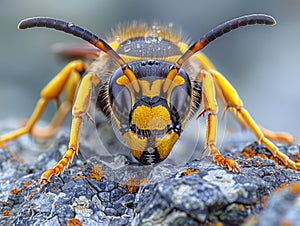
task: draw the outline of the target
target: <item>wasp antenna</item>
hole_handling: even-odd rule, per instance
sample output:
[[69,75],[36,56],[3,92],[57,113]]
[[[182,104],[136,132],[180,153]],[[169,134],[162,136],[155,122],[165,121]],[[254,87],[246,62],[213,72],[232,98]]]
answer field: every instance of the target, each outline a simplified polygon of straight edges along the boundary
[[258,24],[273,25],[277,24],[276,23],[275,19],[271,16],[263,14],[249,14],[251,15],[247,15],[233,19],[222,24],[218,26],[206,34],[202,37],[189,48],[179,59],[175,64],[176,68],[180,68],[183,63],[190,57],[195,53],[201,50],[202,49],[212,41],[226,33],[243,26]]
[[107,43],[90,32],[70,22],[67,22],[51,18],[45,17],[35,17],[33,18],[28,18],[21,21],[18,26],[19,29],[25,29],[35,27],[45,27],[50,28],[68,33],[85,40],[89,42],[112,57],[121,67],[125,67],[127,65],[124,61]]

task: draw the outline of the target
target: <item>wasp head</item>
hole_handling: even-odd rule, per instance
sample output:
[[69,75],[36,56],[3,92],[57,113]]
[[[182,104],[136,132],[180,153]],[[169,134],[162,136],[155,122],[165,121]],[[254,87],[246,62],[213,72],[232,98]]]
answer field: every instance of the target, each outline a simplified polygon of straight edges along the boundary
[[109,88],[110,103],[117,126],[127,144],[135,158],[144,164],[150,164],[157,163],[165,159],[169,154],[180,135],[190,112],[191,100],[191,83],[189,78],[185,71],[181,69],[174,75],[172,81],[168,79],[173,64],[168,62],[151,60],[145,61],[137,61],[128,63],[128,67],[135,76],[136,80],[130,81],[121,68],[116,71],[111,78]]

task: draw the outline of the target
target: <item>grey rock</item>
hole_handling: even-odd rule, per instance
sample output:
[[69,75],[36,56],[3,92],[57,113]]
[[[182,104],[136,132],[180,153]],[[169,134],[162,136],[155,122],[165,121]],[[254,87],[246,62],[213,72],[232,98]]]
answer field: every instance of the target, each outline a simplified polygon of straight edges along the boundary
[[[223,145],[223,151],[229,156],[235,156],[238,162],[243,166],[240,174],[233,174],[212,162],[211,157],[203,157],[199,159],[189,161],[185,166],[171,166],[167,164],[162,164],[152,168],[141,166],[127,159],[123,162],[125,167],[115,168],[102,162],[99,157],[95,157],[85,162],[80,159],[74,161],[62,175],[52,178],[52,182],[39,188],[37,181],[42,172],[47,169],[48,163],[58,161],[62,154],[61,150],[65,148],[68,141],[67,137],[62,136],[57,140],[56,144],[30,165],[14,159],[9,151],[0,150],[0,225],[66,225],[70,220],[75,218],[85,225],[155,225],[159,224],[170,225],[204,225],[220,222],[224,225],[240,225],[256,215],[255,224],[264,226],[271,222],[275,224],[286,219],[293,223],[299,222],[300,194],[292,194],[288,188],[280,193],[272,194],[276,189],[285,184],[300,181],[300,173],[275,164],[272,160],[255,157],[251,159],[247,159],[239,152],[246,146],[244,142],[228,142],[228,145]],[[131,194],[126,186],[126,181],[132,176],[142,179],[148,176],[148,183],[140,185],[139,191]],[[97,164],[101,164],[103,168],[103,177],[101,181],[91,177],[92,168]],[[269,155],[268,151],[254,142],[249,146],[258,153]],[[289,147],[282,145],[281,149],[291,156],[295,155],[298,146]],[[194,173],[186,174],[186,169],[193,169]],[[83,147],[85,152],[89,147]],[[119,165],[120,158],[116,158]]]

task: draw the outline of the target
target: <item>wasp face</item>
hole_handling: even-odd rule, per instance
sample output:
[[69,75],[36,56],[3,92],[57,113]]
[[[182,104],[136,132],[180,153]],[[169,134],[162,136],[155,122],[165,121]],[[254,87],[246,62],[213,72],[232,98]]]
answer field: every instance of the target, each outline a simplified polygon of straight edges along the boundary
[[179,137],[187,119],[191,104],[191,83],[188,76],[183,69],[180,69],[173,81],[168,83],[167,77],[173,64],[168,62],[150,60],[146,61],[138,61],[129,63],[128,66],[135,75],[137,79],[134,84],[129,82],[128,78],[124,74],[121,68],[116,71],[111,78],[109,88],[110,101],[112,112],[118,128],[135,158],[144,164],[152,164],[157,163],[165,159],[169,154],[172,148]]

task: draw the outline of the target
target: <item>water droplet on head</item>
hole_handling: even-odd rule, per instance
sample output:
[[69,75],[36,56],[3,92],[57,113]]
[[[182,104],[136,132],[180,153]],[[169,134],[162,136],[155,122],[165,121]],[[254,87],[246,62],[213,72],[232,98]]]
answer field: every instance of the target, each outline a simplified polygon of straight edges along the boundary
[[130,51],[131,51],[131,46],[130,45],[126,45],[125,47],[124,45],[124,52],[126,52],[126,53]]
[[157,42],[159,40],[155,37],[153,37],[152,40],[153,43]]
[[150,42],[151,44],[151,39],[149,37],[145,36],[144,39],[145,43],[149,44]]

